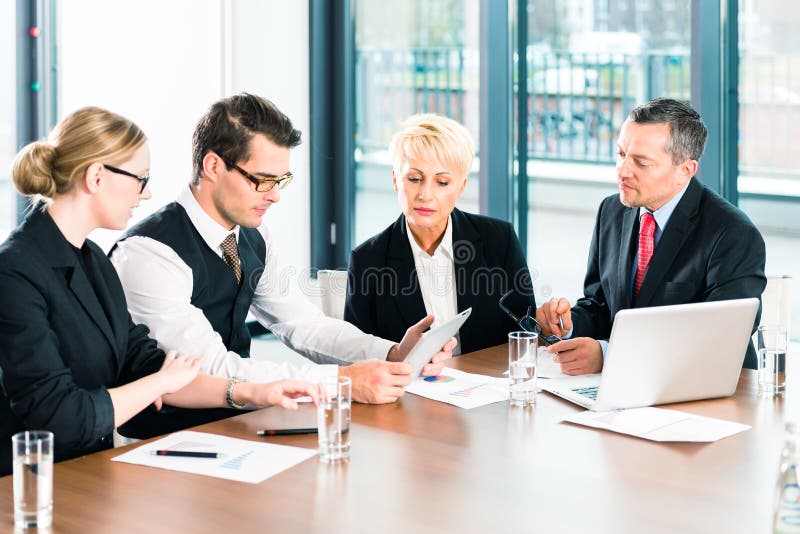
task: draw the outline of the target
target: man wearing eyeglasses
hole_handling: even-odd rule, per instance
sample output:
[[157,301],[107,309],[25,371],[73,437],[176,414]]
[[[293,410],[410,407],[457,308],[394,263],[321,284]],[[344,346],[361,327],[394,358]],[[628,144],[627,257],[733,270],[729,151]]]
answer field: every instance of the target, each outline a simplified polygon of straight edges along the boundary
[[[545,333],[570,337],[549,347],[565,373],[574,375],[601,372],[608,340],[616,312],[625,309],[755,297],[759,298],[765,286],[765,243],[760,233],[744,213],[705,187],[695,178],[707,136],[707,130],[698,113],[687,104],[676,100],[659,98],[633,109],[620,130],[616,170],[620,194],[607,197],[599,208],[584,285],[584,295],[571,309],[567,299],[552,299],[537,310],[536,319],[543,324]],[[756,354],[750,342],[744,362],[746,368],[756,368]],[[681,332],[675,332],[676,350],[681,346]]]
[[[270,381],[289,377],[314,381],[326,375],[348,375],[351,379],[355,401],[378,403],[392,402],[402,395],[411,378],[411,366],[401,361],[432,321],[432,316],[411,327],[399,344],[363,333],[351,324],[324,316],[319,309],[281,284],[281,272],[267,226],[261,224],[267,209],[280,200],[280,192],[291,182],[290,149],[300,144],[300,132],[292,127],[291,121],[268,100],[249,94],[241,94],[216,102],[198,123],[193,138],[193,180],[177,199],[129,230],[116,245],[110,257],[119,274],[133,321],[147,325],[154,339],[183,353],[206,355],[202,371],[231,379],[230,389],[240,380]],[[347,366],[327,365],[282,365],[249,359],[251,338],[245,322],[248,311],[289,347],[318,363],[353,363]],[[436,374],[450,356],[454,343],[448,343],[424,369],[424,374]],[[206,417],[182,413],[171,422],[162,418],[160,430],[170,431]],[[127,435],[134,437],[144,433],[129,426]]]

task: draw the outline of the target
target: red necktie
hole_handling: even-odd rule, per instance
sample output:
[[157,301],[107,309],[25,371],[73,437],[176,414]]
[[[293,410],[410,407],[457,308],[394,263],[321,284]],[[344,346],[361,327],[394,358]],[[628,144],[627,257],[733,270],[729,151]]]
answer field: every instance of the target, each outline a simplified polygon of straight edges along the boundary
[[635,299],[638,295],[644,280],[649,264],[654,252],[654,237],[656,225],[654,218],[651,213],[646,212],[641,216],[638,250],[638,259],[636,275],[634,280],[633,295]]

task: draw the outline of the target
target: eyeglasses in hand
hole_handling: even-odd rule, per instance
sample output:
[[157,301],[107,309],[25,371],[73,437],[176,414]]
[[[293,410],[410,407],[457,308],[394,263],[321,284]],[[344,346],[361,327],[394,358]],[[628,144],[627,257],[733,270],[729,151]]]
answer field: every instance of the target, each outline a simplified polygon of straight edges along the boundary
[[535,312],[532,305],[528,307],[525,316],[519,317],[514,313],[505,305],[505,301],[514,293],[513,288],[502,295],[498,303],[500,308],[504,312],[525,331],[537,334],[539,338],[546,346],[562,340],[558,335],[546,336],[543,333],[544,329],[540,323],[534,317]]

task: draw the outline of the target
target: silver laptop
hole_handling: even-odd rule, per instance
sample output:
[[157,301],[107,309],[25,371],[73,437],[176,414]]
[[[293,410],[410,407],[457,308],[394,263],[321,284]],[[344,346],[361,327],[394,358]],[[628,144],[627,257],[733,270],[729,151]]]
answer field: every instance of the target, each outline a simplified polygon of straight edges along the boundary
[[539,380],[541,388],[563,398],[592,410],[602,411],[729,396],[735,391],[758,308],[758,298],[623,310],[615,316],[602,374]]

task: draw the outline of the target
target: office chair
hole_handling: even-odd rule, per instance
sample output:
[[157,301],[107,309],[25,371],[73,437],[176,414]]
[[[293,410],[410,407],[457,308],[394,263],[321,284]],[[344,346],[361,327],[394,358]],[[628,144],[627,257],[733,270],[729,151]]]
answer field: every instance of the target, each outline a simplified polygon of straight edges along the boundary
[[347,286],[347,271],[341,270],[318,270],[318,280],[321,291],[321,299],[322,309],[326,316],[338,319],[343,319]]

